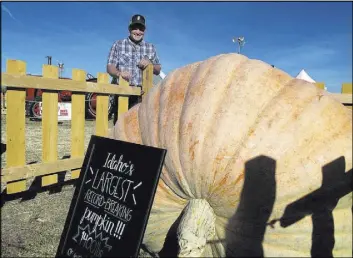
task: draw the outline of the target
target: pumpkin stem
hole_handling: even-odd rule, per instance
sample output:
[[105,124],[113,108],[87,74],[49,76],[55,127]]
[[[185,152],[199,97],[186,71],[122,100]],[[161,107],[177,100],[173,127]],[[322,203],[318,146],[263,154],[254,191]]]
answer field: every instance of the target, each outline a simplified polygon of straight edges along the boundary
[[185,209],[179,225],[177,231],[177,235],[179,247],[178,257],[200,257],[203,253],[206,245],[206,241],[212,239],[215,235],[215,219],[216,217],[212,208],[206,200],[202,199],[194,199],[189,201],[189,202]]

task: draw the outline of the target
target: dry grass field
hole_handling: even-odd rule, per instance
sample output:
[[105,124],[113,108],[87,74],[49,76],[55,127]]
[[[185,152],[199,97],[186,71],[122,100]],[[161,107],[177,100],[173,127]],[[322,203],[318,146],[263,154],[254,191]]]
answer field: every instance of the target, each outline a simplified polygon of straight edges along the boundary
[[[57,192],[46,191],[40,192],[31,197],[26,200],[22,198],[6,201],[1,208],[1,257],[54,257],[59,241],[75,187],[72,183],[64,186]],[[26,162],[41,162],[41,144],[41,122],[35,121],[30,121],[27,117],[26,122]],[[58,159],[70,154],[70,121],[66,121],[58,125]],[[95,121],[86,121],[85,128],[85,148],[87,148],[91,136],[95,131]],[[1,115],[1,142],[6,144],[6,115]],[[1,157],[1,167],[6,167],[6,151]],[[113,128],[113,123],[111,119],[108,126]],[[28,186],[32,184],[33,180],[28,180]],[[2,185],[2,192],[5,186]]]

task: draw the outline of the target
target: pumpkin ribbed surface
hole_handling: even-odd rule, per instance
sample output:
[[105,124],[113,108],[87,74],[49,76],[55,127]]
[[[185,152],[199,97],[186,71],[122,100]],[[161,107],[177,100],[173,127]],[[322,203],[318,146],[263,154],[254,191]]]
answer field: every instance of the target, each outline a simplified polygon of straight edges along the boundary
[[[129,110],[116,124],[111,137],[121,140],[167,149],[167,154],[143,242],[153,253],[161,251],[166,241],[167,233],[171,234],[173,227],[189,200],[200,199],[207,201],[215,213],[215,234],[207,243],[203,252],[203,256],[237,256],[253,253],[272,257],[285,256],[310,256],[321,245],[330,249],[327,239],[334,239],[333,256],[352,256],[352,197],[351,186],[345,185],[352,172],[352,112],[313,84],[293,78],[284,72],[258,60],[252,60],[237,54],[223,54],[178,69],[172,72],[157,86],[151,89],[142,103]],[[326,229],[330,220],[334,225],[331,236]]]

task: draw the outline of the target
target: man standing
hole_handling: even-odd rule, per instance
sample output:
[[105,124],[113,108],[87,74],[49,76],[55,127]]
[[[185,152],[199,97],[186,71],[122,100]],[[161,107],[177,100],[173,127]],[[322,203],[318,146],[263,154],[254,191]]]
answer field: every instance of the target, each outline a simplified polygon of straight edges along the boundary
[[[128,27],[129,31],[129,35],[126,39],[118,40],[113,44],[109,53],[107,65],[107,71],[113,78],[112,83],[118,83],[120,76],[129,82],[130,86],[142,87],[142,72],[149,64],[153,64],[153,73],[158,76],[162,68],[161,67],[157,53],[154,45],[143,40],[146,27],[145,18],[141,15],[137,14],[132,16]],[[131,96],[129,99],[129,106],[132,106],[142,99]]]

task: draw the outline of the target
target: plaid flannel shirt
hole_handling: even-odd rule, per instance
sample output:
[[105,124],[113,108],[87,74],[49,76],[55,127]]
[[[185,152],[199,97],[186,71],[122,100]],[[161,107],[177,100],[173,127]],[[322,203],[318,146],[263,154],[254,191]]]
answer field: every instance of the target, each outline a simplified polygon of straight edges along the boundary
[[[114,64],[119,71],[129,71],[131,74],[130,85],[137,86],[142,86],[142,70],[137,66],[141,59],[147,57],[154,65],[159,63],[159,59],[157,55],[156,50],[153,44],[142,41],[137,44],[133,42],[128,38],[116,41],[111,48],[108,58],[108,64]],[[118,83],[118,79],[114,80]]]

